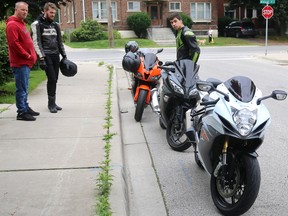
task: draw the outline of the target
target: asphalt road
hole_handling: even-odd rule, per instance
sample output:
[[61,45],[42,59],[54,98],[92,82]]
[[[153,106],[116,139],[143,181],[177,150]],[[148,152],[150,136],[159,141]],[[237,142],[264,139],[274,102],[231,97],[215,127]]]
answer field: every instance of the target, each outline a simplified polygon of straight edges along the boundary
[[[148,172],[156,178],[161,196],[159,202],[163,202],[166,212],[160,215],[176,216],[207,215],[219,215],[211,199],[209,184],[209,175],[198,168],[193,158],[192,149],[188,149],[184,152],[176,152],[170,149],[166,141],[165,132],[159,125],[157,117],[148,106],[144,111],[141,123],[136,123],[133,117],[135,109],[131,95],[127,93],[119,97],[122,104],[122,114],[129,131],[125,131],[125,127],[121,127],[125,136],[132,143],[143,142],[148,153],[145,157],[149,157],[152,162],[154,173]],[[272,121],[270,126],[267,130],[264,142],[258,151],[262,178],[260,190],[257,200],[252,207],[245,215],[254,216],[287,215],[288,209],[287,201],[288,187],[288,168],[287,164],[288,136],[286,125],[288,118],[287,112],[288,100],[280,102],[272,100],[268,100],[264,102],[270,112]],[[200,66],[200,79],[212,77],[224,80],[236,75],[249,76],[262,91],[264,95],[270,94],[272,90],[277,89],[288,90],[288,65],[280,65],[276,62],[267,61],[257,57],[265,52],[265,47],[234,47],[202,48],[199,62]],[[93,60],[108,62],[120,68],[124,50],[118,49],[117,50],[87,51],[87,60],[84,53],[69,56],[78,60],[88,61]],[[129,145],[126,145],[125,156],[127,161],[131,164],[144,155],[139,146],[139,151],[128,151]],[[167,48],[158,56],[162,61],[173,60],[175,56],[175,50]],[[268,48],[268,53],[278,52],[284,49],[288,50],[287,46],[274,46]],[[138,166],[140,176],[148,175],[143,167]],[[129,168],[129,163],[127,167],[130,178],[137,178]],[[155,196],[151,190],[150,197]]]

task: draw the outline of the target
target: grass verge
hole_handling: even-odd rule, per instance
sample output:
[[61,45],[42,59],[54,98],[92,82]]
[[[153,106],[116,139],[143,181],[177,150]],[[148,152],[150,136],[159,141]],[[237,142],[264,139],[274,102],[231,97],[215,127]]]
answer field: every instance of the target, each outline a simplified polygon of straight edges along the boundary
[[[105,141],[104,150],[104,159],[100,164],[100,168],[101,170],[98,176],[96,185],[98,189],[98,195],[96,201],[96,214],[100,216],[110,216],[113,214],[112,213],[109,201],[109,197],[113,179],[113,177],[110,172],[111,167],[110,166],[111,158],[110,160],[111,141],[115,133],[111,133],[110,129],[112,125],[111,120],[112,120],[111,109],[112,103],[111,99],[112,93],[112,82],[113,70],[113,66],[107,66],[109,72],[108,89],[106,107],[105,106],[107,117],[106,115],[104,128],[107,130],[105,136],[104,134],[103,140]],[[99,62],[99,66],[103,65],[103,62]]]
[[[208,41],[208,37],[197,37],[197,39],[206,39],[206,43],[202,46],[234,46],[265,45],[265,38],[262,36],[258,36],[255,38],[242,38],[224,37],[220,37],[214,38],[214,43],[209,45]],[[144,47],[148,48],[155,47],[167,47],[167,46],[159,45],[157,44],[153,41],[146,39],[131,38],[127,39],[128,38],[124,39],[115,39],[113,48],[123,48],[123,51],[125,46],[125,45],[128,41],[133,40],[137,42],[139,46],[143,48]],[[100,41],[78,42],[68,42],[65,44],[73,48],[79,48],[102,49],[109,49],[109,41],[107,40],[98,40]],[[268,43],[288,43],[288,38],[286,37],[281,37],[271,36]],[[176,47],[172,45],[168,45],[168,47]]]
[[[15,102],[15,83],[13,79],[9,82],[0,87],[0,104],[14,104]],[[30,72],[29,87],[29,92],[33,91],[37,86],[45,80],[46,80],[46,73],[41,70],[34,70]],[[1,110],[0,111],[1,112],[5,110],[5,109]]]

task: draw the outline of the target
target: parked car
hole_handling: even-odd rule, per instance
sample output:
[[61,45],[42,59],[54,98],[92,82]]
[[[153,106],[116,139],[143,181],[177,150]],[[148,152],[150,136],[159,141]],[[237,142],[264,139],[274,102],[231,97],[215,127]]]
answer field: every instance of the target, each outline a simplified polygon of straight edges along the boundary
[[242,21],[244,22],[238,21],[234,21],[229,24],[229,25],[225,27],[224,32],[224,36],[227,37],[234,37],[238,38],[243,37],[252,37],[254,38],[257,34],[257,32],[253,23],[254,22],[246,21]]

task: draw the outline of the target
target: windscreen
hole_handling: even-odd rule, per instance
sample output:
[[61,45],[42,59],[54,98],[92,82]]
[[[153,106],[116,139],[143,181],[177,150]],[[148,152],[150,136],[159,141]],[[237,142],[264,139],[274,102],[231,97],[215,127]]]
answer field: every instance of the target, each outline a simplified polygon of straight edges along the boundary
[[232,95],[237,99],[243,102],[249,102],[253,99],[256,89],[256,87],[252,80],[246,77],[240,76],[236,76],[238,77],[233,77],[225,82],[224,83],[224,84]]
[[182,59],[175,62],[176,64],[176,76],[180,83],[184,86],[189,88],[190,87],[194,85],[198,79],[198,75],[196,70],[195,72],[195,63],[191,60],[186,59]]
[[146,54],[145,55],[144,66],[146,70],[150,71],[154,66],[156,64],[157,56],[153,53],[148,53]]
[[252,23],[248,22],[243,22],[242,25],[243,28],[253,28],[254,26],[255,25],[251,22]]

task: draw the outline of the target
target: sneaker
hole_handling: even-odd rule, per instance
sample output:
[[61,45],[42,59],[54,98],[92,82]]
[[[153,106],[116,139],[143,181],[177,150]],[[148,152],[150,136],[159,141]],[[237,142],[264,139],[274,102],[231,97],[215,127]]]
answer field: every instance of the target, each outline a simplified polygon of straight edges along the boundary
[[27,113],[31,115],[32,116],[38,116],[41,114],[38,112],[34,112],[36,111],[32,110],[32,108],[28,107]]
[[35,121],[36,119],[36,118],[32,116],[32,115],[27,112],[23,112],[25,113],[18,113],[17,118],[17,120],[30,121]]

